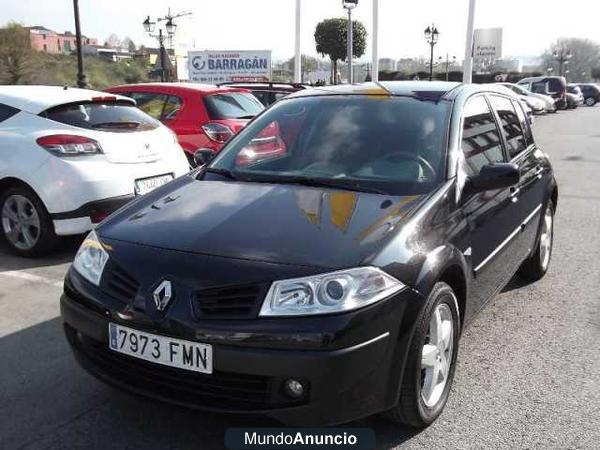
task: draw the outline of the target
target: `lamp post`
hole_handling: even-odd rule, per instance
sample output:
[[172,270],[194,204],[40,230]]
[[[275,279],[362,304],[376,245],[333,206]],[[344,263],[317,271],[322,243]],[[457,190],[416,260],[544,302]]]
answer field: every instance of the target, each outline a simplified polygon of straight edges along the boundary
[[434,56],[434,47],[437,43],[439,38],[439,32],[435,25],[431,23],[431,25],[427,27],[424,31],[424,36],[426,40],[430,46],[430,76],[429,78],[431,82],[433,79],[433,72],[434,62],[433,64]]
[[[446,55],[445,66],[445,70],[446,78],[445,76],[446,81],[449,81],[449,68],[450,64],[455,65],[457,60],[456,56],[453,56],[451,61],[448,53]],[[439,58],[439,62],[442,63],[443,59],[441,55]]]
[[559,67],[559,76],[563,76],[563,72],[565,65],[569,63],[569,61],[572,57],[572,53],[568,49],[561,47],[554,50],[552,55],[558,63]]
[[353,35],[352,14],[352,10],[358,6],[358,0],[342,0],[343,7],[347,10],[348,14],[347,35],[347,47],[348,69],[348,74],[347,76],[349,84],[353,84],[353,69],[352,65],[353,59]]
[[79,11],[78,0],[73,0],[74,16],[75,24],[76,42],[77,64],[78,69],[77,76],[77,86],[80,88],[86,88],[87,84],[86,79],[84,72],[83,60],[82,37],[80,25]]
[[[186,12],[172,15],[169,8],[167,15],[163,17],[159,17],[156,21],[152,21],[149,15],[142,23],[145,31],[152,37],[156,38],[159,43],[159,54],[161,69],[160,74],[161,82],[167,81],[166,59],[167,55],[164,43],[166,39],[172,40],[172,39],[176,32],[177,26],[173,19],[193,14],[190,12]],[[164,28],[166,32],[166,36],[163,32],[163,29],[159,26],[158,34],[153,34],[157,24],[161,22],[165,22]]]

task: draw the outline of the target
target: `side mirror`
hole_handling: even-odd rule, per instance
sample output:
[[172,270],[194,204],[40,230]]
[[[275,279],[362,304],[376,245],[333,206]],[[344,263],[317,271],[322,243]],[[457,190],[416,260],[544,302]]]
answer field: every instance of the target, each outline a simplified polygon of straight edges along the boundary
[[469,191],[475,193],[510,187],[518,183],[520,179],[520,172],[517,165],[508,163],[498,163],[494,164],[489,164],[483,167],[478,175],[472,176],[468,178]]
[[197,167],[203,166],[211,162],[214,158],[216,154],[212,149],[202,148],[197,150],[194,154],[194,162]]

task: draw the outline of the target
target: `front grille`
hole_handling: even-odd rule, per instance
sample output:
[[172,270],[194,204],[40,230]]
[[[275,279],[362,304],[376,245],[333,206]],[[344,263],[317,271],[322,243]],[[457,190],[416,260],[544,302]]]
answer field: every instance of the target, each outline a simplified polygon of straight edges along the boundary
[[123,355],[109,350],[107,344],[96,341],[78,333],[74,345],[94,367],[111,378],[143,392],[168,400],[183,404],[201,406],[225,410],[237,410],[244,411],[259,410],[268,408],[269,377],[218,372],[208,375],[164,366]]
[[264,286],[255,284],[251,285],[233,286],[200,290],[196,292],[197,306],[202,316],[212,318],[221,318],[225,319],[234,318],[248,318],[255,317],[258,313],[260,302],[264,296],[266,290]]
[[134,278],[117,265],[115,263],[109,262],[103,274],[101,285],[102,290],[116,299],[126,303],[132,302],[140,286],[136,279]]

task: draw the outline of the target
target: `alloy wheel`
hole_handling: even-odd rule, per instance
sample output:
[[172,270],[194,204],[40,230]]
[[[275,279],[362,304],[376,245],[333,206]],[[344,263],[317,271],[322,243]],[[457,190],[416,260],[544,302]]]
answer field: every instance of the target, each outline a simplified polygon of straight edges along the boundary
[[553,238],[553,216],[551,208],[547,207],[543,221],[541,234],[540,239],[540,260],[543,271],[547,270],[550,260],[552,250]]
[[40,238],[41,226],[40,218],[36,209],[32,202],[24,196],[20,195],[10,195],[5,201],[1,211],[2,227],[5,235],[8,241],[15,247],[20,250],[31,250],[36,244]]
[[446,303],[442,303],[437,306],[432,315],[430,320],[427,338],[422,350],[421,367],[421,397],[426,406],[430,408],[434,407],[439,401],[445,389],[449,377],[452,361],[454,342],[454,319],[450,308]]
[[585,101],[586,105],[589,106],[594,106],[596,102],[594,98],[592,97],[588,97]]

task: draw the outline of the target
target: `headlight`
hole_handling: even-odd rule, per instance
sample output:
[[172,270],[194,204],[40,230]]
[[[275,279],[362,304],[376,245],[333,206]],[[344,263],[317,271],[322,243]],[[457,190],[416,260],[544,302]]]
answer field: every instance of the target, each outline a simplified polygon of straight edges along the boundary
[[95,232],[91,231],[82,244],[75,257],[73,264],[74,269],[82,276],[92,283],[98,286],[105,266],[109,258],[108,254],[103,247]]
[[404,284],[377,268],[371,267],[362,267],[301,278],[278,281],[274,282],[268,292],[261,309],[259,316],[291,316],[324,314],[348,311],[364,307],[379,301],[405,288]]

